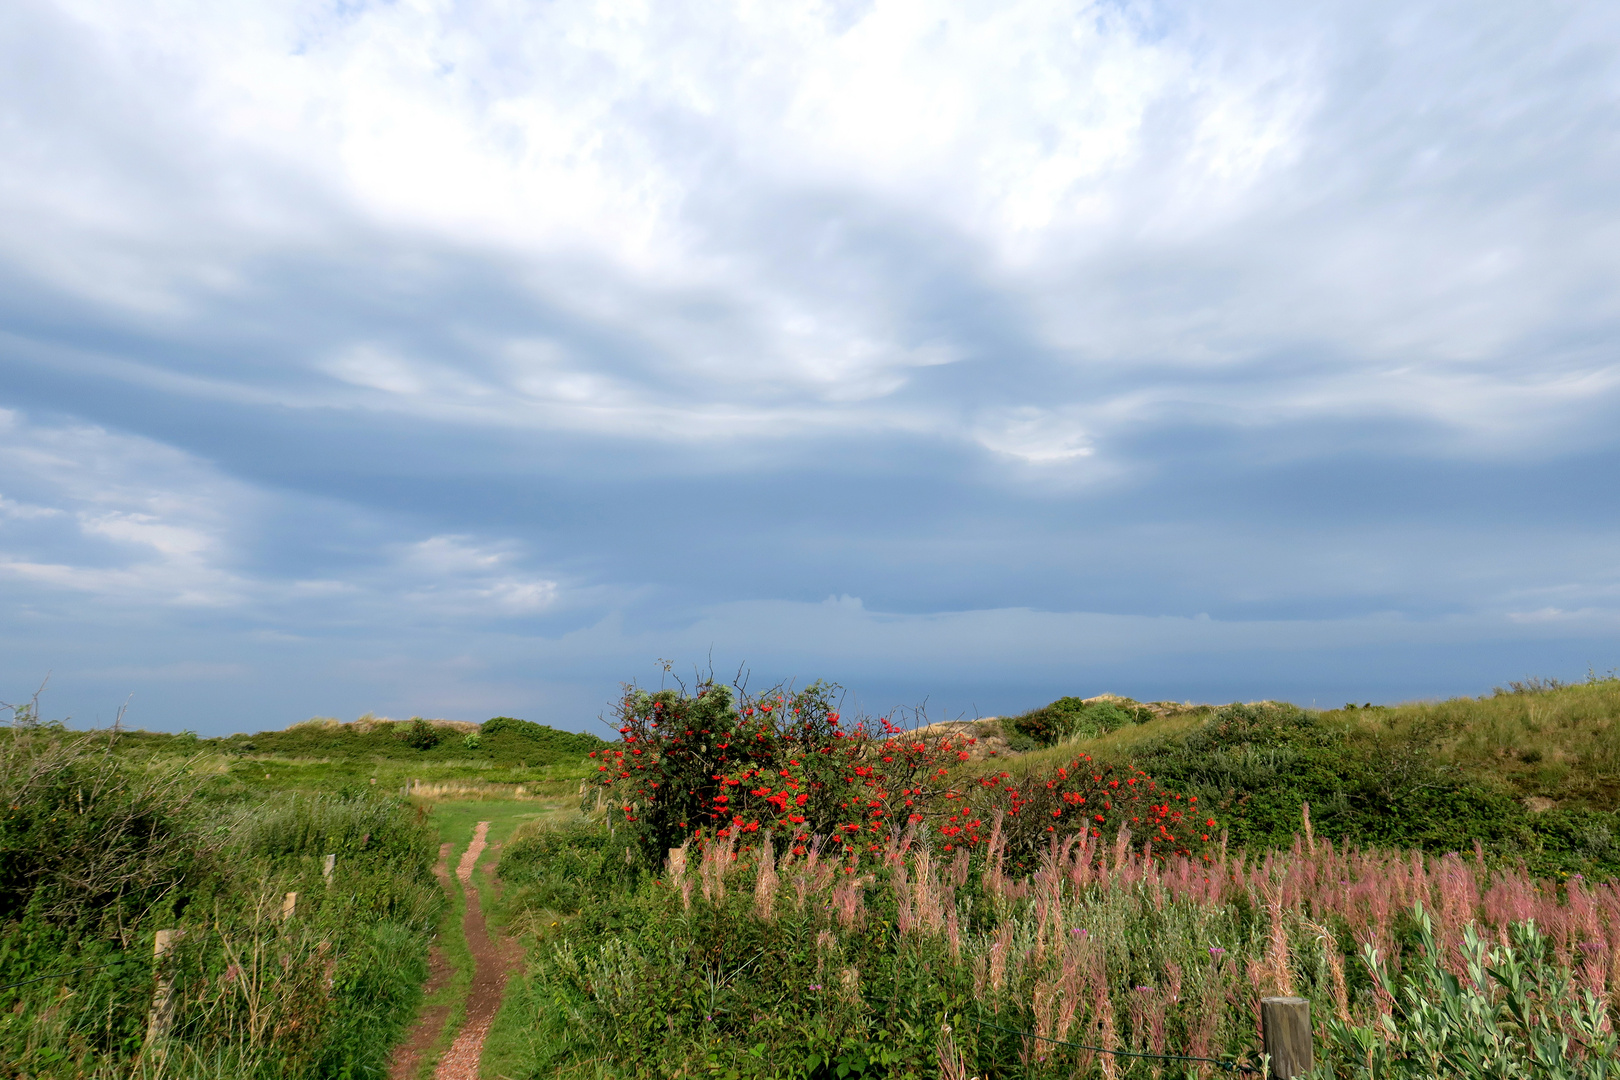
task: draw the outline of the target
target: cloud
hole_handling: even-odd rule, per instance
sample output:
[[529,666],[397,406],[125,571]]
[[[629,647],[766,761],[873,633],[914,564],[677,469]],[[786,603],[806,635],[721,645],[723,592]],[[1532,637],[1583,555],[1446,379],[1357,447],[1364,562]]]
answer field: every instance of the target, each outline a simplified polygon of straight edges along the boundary
[[[326,672],[308,684],[341,696],[446,658],[411,687],[434,702],[554,693],[577,705],[640,653],[766,642],[783,668],[836,665],[904,694],[980,663],[1047,687],[1080,651],[1116,673],[1148,658],[1229,656],[1256,673],[1298,641],[1319,679],[1385,640],[1422,650],[1539,648],[1560,633],[1592,654],[1612,647],[1617,514],[1601,494],[1620,457],[1620,310],[1612,64],[1620,18],[1602,6],[1204,2],[825,3],[687,6],[175,3],[154,11],[94,0],[24,0],[0,20],[0,593],[27,621],[29,665],[62,652],[87,672],[182,671],[183,663]],[[859,617],[812,602],[826,594],[863,597]],[[271,708],[335,710],[286,691]],[[521,673],[565,653],[573,667]]]
[[[45,604],[50,590],[64,591],[141,610],[152,605],[210,608],[231,613],[251,624],[296,624],[301,617],[332,618],[334,604],[350,609],[349,618],[431,619],[527,616],[546,610],[560,599],[560,582],[525,571],[522,546],[512,540],[481,544],[470,536],[440,535],[372,550],[340,580],[291,574],[252,555],[253,535],[297,514],[299,501],[276,497],[228,477],[202,461],[151,441],[82,425],[37,424],[13,411],[0,418],[0,457],[9,484],[59,503],[49,509],[9,499],[1,505],[10,526],[0,525],[0,576],[47,591],[37,596]],[[304,551],[294,570],[307,570],[312,552]]]
[[1084,430],[1075,419],[1031,406],[1004,410],[982,417],[975,431],[975,441],[993,451],[1034,465],[1054,465],[1090,456],[1095,452]]
[[86,593],[121,602],[220,606],[240,602],[244,583],[231,569],[225,550],[231,527],[226,505],[249,511],[257,499],[244,484],[230,482],[163,444],[83,424],[37,425],[14,411],[0,415],[0,462],[4,462],[6,487],[25,494],[24,511],[7,513],[8,524],[0,527],[0,573],[23,582]]
[[410,600],[448,612],[491,616],[535,614],[552,606],[559,598],[560,586],[558,581],[513,573],[510,566],[519,556],[513,545],[479,546],[464,536],[435,536],[408,546],[399,562],[412,576],[425,583],[424,589],[408,594]]
[[[1557,23],[1527,9],[1502,9],[1483,31],[1442,5],[1404,14],[1417,43],[1403,48],[1374,33],[1397,9],[1331,5],[1309,20],[1243,4],[1215,4],[1165,20],[1146,8],[1028,3],[995,8],[881,3],[846,23],[802,7],[602,16],[586,4],[471,15],[447,5],[284,8],[246,23],[235,10],[185,4],[150,19],[111,5],[23,9],[95,96],[130,100],[156,116],[113,140],[105,116],[65,143],[61,115],[22,113],[34,181],[12,193],[59,242],[7,245],[28,274],[117,312],[124,293],[147,329],[212,319],[264,288],[263,260],[383,247],[358,271],[395,295],[442,280],[450,247],[482,254],[521,318],[466,318],[417,342],[377,341],[375,325],[318,324],[284,361],[203,376],[266,389],[292,405],[324,400],[457,421],[572,427],[630,437],[689,438],[718,424],[755,439],[780,426],[950,431],[960,424],[956,401],[928,393],[924,372],[993,355],[1041,396],[1002,407],[1042,408],[1054,393],[1081,407],[1140,421],[1139,403],[1170,398],[1203,421],[1272,424],[1278,415],[1409,413],[1481,453],[1510,412],[1541,441],[1577,436],[1561,419],[1597,397],[1613,405],[1614,362],[1577,343],[1614,327],[1616,296],[1586,283],[1614,270],[1602,229],[1587,229],[1609,161],[1591,139],[1549,144],[1544,131],[1598,121],[1603,77]],[[1021,359],[983,337],[1004,330],[938,306],[954,293],[973,305],[1010,305]],[[91,284],[52,277],[46,249],[123,260]],[[121,192],[96,187],[119,151],[154,164]],[[1274,389],[1244,372],[1301,349],[1315,356]],[[1613,20],[1581,17],[1589,40],[1613,39]],[[1500,41],[1531,45],[1501,65]],[[58,107],[88,110],[85,91]]]

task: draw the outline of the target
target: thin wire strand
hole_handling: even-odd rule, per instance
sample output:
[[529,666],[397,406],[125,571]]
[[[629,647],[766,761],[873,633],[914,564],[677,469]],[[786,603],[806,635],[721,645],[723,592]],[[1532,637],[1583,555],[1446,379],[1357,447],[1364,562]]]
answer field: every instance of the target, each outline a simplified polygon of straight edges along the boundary
[[1214,1064],[1220,1067],[1245,1073],[1256,1073],[1260,1071],[1252,1067],[1211,1058],[1186,1055],[1168,1055],[1105,1049],[1101,1047],[1091,1046],[1043,1036],[969,1017],[972,1022],[980,1025],[1009,1033],[1073,1048],[1114,1055],[1148,1059],[1204,1062]]
[[103,964],[88,966],[57,973],[40,976],[8,984],[0,984],[0,990],[9,989],[38,982],[65,977],[86,971],[98,970],[133,962],[127,958]]

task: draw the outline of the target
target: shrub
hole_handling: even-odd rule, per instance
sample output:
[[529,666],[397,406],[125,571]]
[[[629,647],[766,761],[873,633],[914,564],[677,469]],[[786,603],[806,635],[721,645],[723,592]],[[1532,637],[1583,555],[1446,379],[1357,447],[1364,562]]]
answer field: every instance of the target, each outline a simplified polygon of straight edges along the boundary
[[1455,742],[1459,726],[1443,717],[1420,715],[1393,725],[1383,716],[1370,725],[1353,725],[1335,717],[1279,703],[1222,706],[1195,729],[1135,743],[1113,760],[1118,766],[1140,768],[1174,791],[1195,796],[1220,819],[1233,845],[1258,848],[1288,846],[1301,831],[1306,802],[1316,834],[1339,841],[1385,847],[1416,847],[1435,853],[1472,849],[1477,840],[1486,852],[1510,860],[1524,860],[1541,874],[1578,873],[1607,877],[1620,873],[1620,814],[1571,806],[1533,815],[1505,785],[1473,777],[1447,759],[1442,748]]
[[432,750],[445,738],[446,732],[441,728],[419,717],[413,717],[409,724],[398,737],[406,744],[419,751]]
[[480,744],[498,757],[520,759],[533,764],[580,758],[606,745],[605,741],[594,735],[561,730],[529,721],[510,717],[494,717],[482,724],[478,733]]
[[[920,844],[849,874],[815,854],[775,858],[763,847],[740,859],[718,844],[659,878],[608,875],[575,917],[548,920],[553,939],[530,953],[530,977],[518,1000],[533,1035],[521,1075],[570,1077],[700,1075],[775,1078],[970,1076],[1130,1080],[1218,1075],[1209,1066],[1094,1053],[1099,1046],[1129,1055],[1187,1054],[1258,1067],[1257,998],[1281,993],[1307,998],[1319,1033],[1317,1080],[1387,1077],[1597,1077],[1614,1075],[1613,957],[1620,951],[1620,889],[1535,881],[1521,870],[1491,872],[1475,860],[1302,844],[1291,852],[1223,853],[1215,862],[1135,853],[1077,834],[1047,847],[1029,873],[1002,872],[998,843],[943,858]],[[532,873],[553,857],[558,879],[577,867],[582,845],[558,839],[522,867]],[[1353,965],[1360,941],[1374,949],[1368,971]]]
[[1004,724],[1018,739],[1009,740],[1033,746],[1051,746],[1068,739],[1094,737],[1153,717],[1151,711],[1128,703],[1124,706],[1108,701],[1089,702],[1075,697],[1063,697],[1047,705],[1013,718]]
[[425,880],[431,869],[434,855],[433,830],[412,810],[404,808],[396,801],[366,793],[343,795],[294,793],[270,805],[248,807],[239,812],[233,833],[234,848],[243,855],[283,860],[304,856],[316,857],[334,853],[343,859],[364,854],[371,860],[379,860]]
[[595,753],[601,783],[617,797],[619,813],[655,866],[669,848],[715,839],[752,841],[762,829],[776,833],[789,848],[799,849],[824,836],[844,855],[856,859],[876,852],[908,828],[936,827],[962,806],[948,780],[951,766],[968,757],[969,736],[911,733],[883,718],[845,723],[835,708],[836,685],[816,682],[794,692],[781,687],[756,697],[708,682],[694,692],[628,690],[617,710],[622,743]]
[[515,890],[509,905],[515,909],[541,909],[564,915],[574,915],[593,898],[610,896],[626,891],[634,891],[641,881],[641,870],[626,867],[623,843],[616,843],[603,828],[588,824],[541,828],[525,827],[505,845],[498,868],[499,876]]
[[[1361,1079],[1449,1076],[1464,1080],[1535,1076],[1595,1080],[1615,1076],[1620,1044],[1611,1026],[1608,1003],[1587,977],[1581,986],[1567,965],[1556,960],[1551,944],[1534,919],[1503,927],[1500,945],[1488,946],[1473,923],[1467,925],[1457,946],[1459,965],[1437,941],[1433,919],[1420,902],[1416,908],[1417,949],[1409,951],[1398,980],[1390,971],[1386,959],[1370,942],[1360,956],[1390,1010],[1375,1024],[1357,1024],[1346,1018],[1329,1018],[1326,1025],[1330,1046],[1346,1064],[1341,1074]],[[1584,941],[1581,948],[1594,952],[1600,945]]]
[[[1016,778],[1006,772],[980,779],[978,796],[971,801],[972,826],[998,815],[1007,851],[1016,866],[1029,868],[1052,839],[1076,835],[1123,841],[1125,846],[1184,856],[1202,854],[1218,824],[1207,809],[1200,808],[1197,797],[1171,792],[1143,771],[1096,764],[1087,755],[1049,773],[1029,774]],[[981,839],[977,832],[966,835],[971,844]]]
[[221,841],[194,828],[192,801],[196,788],[183,769],[175,765],[146,772],[132,771],[89,735],[75,735],[58,728],[13,727],[0,741],[0,923],[20,918],[25,910],[49,925],[95,932],[103,926],[125,927],[164,895],[183,898],[211,868],[211,860]]
[[756,698],[738,697],[728,688],[705,683],[692,697],[673,690],[628,692],[620,706],[621,745],[596,753],[601,781],[619,799],[618,815],[633,830],[648,861],[657,866],[670,848],[717,839],[750,847],[762,831],[774,833],[793,854],[803,855],[820,837],[844,858],[866,860],[911,836],[938,843],[946,851],[985,844],[999,815],[1014,859],[1030,859],[1055,831],[1114,836],[1123,825],[1139,844],[1157,843],[1164,852],[1200,852],[1209,831],[1181,800],[1143,773],[1094,767],[1088,758],[1039,776],[964,777],[957,768],[970,757],[971,736],[905,730],[882,717],[846,724],[833,707],[835,687],[818,681],[797,692],[775,690]]

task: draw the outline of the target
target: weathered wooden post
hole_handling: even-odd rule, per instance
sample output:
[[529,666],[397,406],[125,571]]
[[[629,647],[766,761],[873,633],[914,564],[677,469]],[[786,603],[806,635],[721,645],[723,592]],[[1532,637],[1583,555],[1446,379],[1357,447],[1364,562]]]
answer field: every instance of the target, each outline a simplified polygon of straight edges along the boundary
[[335,871],[336,854],[328,854],[324,856],[322,868],[322,874],[326,885],[330,887],[333,883]]
[[296,912],[297,896],[297,892],[288,892],[285,896],[281,909],[281,917],[282,921],[288,921],[292,919]]
[[155,987],[149,1013],[146,1041],[149,1044],[166,1036],[172,1024],[176,1001],[170,967],[164,960],[182,936],[183,930],[157,930],[154,936]]
[[1296,997],[1265,997],[1261,1001],[1263,1047],[1270,1060],[1269,1076],[1274,1080],[1292,1080],[1296,1077],[1305,1077],[1314,1067],[1314,1055],[1308,999]]

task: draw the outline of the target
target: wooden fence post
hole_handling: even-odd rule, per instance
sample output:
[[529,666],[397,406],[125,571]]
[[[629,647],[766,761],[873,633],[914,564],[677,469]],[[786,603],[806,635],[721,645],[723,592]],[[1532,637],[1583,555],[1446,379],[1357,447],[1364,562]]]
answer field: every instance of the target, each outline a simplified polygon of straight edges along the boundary
[[172,977],[165,959],[182,936],[184,931],[165,929],[156,931],[154,937],[154,952],[155,986],[149,1013],[146,1043],[151,1043],[166,1036],[173,1020],[176,1003]]
[[1264,1051],[1270,1058],[1269,1076],[1274,1080],[1288,1080],[1305,1076],[1314,1068],[1314,1057],[1309,1005],[1308,999],[1296,997],[1267,997],[1261,999],[1262,1029]]
[[322,872],[325,884],[329,887],[333,884],[335,869],[336,854],[326,854],[323,860]]
[[297,892],[288,892],[285,896],[281,910],[281,920],[286,921],[291,920],[294,916],[296,912],[297,896]]

